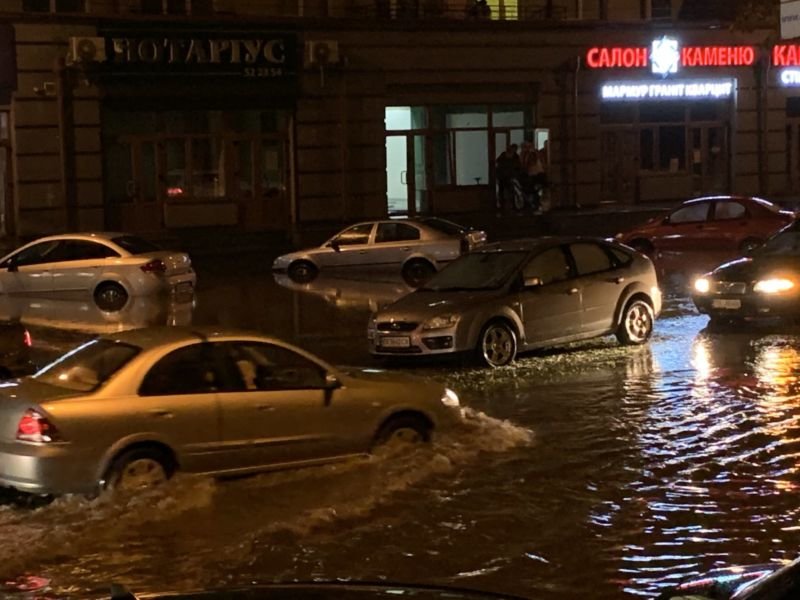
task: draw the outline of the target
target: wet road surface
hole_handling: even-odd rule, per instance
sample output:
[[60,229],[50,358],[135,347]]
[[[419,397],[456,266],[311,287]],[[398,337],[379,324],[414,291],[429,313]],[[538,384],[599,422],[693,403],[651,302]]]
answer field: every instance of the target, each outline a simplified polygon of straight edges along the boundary
[[[63,498],[42,506],[19,506],[8,499],[0,508],[0,572],[6,576],[30,571],[49,577],[56,591],[87,598],[116,580],[142,592],[285,580],[350,579],[452,584],[545,599],[649,597],[666,583],[719,566],[795,558],[800,546],[800,399],[800,331],[777,327],[711,332],[686,295],[687,275],[665,275],[666,306],[650,345],[623,349],[612,337],[525,356],[513,367],[491,371],[432,364],[412,370],[449,383],[469,409],[465,425],[439,436],[433,445],[402,453],[389,447],[374,456],[331,466],[224,481],[182,476],[164,488],[132,500]],[[174,322],[215,323],[260,329],[299,344],[338,364],[373,365],[365,347],[365,324],[371,311],[407,290],[400,280],[370,276],[368,283],[328,277],[292,289],[277,284],[261,261],[198,261],[199,285],[195,306],[159,307],[113,318],[62,305],[31,325],[41,359],[107,328]],[[70,331],[54,330],[60,315],[69,315]]]

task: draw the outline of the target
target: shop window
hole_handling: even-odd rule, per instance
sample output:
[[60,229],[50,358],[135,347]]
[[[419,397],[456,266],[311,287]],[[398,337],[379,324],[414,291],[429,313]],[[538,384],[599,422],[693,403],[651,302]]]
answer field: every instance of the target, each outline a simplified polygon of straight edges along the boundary
[[788,97],[786,103],[786,116],[792,118],[800,118],[800,97]]
[[715,102],[698,102],[690,105],[690,117],[692,121],[716,121],[721,119],[720,112],[720,108]]
[[385,111],[385,125],[387,131],[406,130],[422,129],[427,127],[427,113],[425,107],[387,107]]
[[488,111],[486,106],[435,106],[430,109],[432,127],[439,129],[474,128],[484,128],[488,126]]
[[683,103],[661,102],[656,102],[652,103],[644,103],[640,105],[640,111],[639,120],[643,123],[666,123],[685,122],[686,118],[686,108]]
[[661,170],[676,172],[685,169],[686,153],[686,127],[682,125],[680,126],[663,126],[659,127],[659,152],[660,160],[659,165]]
[[219,198],[226,196],[225,181],[225,167],[224,163],[225,159],[224,145],[222,141],[213,137],[206,139],[194,139],[192,145],[192,193],[194,197],[211,198]]
[[640,130],[640,169],[645,170],[653,170],[655,162],[654,161],[655,152],[654,131],[653,129],[648,128]]
[[624,124],[629,125],[635,121],[635,106],[627,104],[606,104],[602,106],[600,117],[601,123],[608,124]]

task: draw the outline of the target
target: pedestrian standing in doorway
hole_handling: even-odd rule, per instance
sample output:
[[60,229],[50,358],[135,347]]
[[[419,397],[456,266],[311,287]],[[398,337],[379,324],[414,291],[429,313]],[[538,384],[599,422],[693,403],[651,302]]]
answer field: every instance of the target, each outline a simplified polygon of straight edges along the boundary
[[495,174],[498,185],[496,204],[498,211],[502,210],[506,202],[513,203],[514,181],[521,173],[521,163],[519,155],[517,153],[518,147],[516,144],[512,144],[496,158],[496,169]]

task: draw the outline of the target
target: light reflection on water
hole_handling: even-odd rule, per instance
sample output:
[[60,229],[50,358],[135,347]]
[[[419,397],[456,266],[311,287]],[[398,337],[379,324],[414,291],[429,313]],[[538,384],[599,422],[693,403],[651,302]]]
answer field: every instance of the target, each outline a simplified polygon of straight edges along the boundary
[[[504,421],[534,432],[533,445],[486,447],[463,461],[445,450],[447,460],[398,462],[394,467],[331,469],[212,484],[159,496],[163,511],[155,526],[153,515],[132,510],[130,518],[108,518],[118,513],[88,504],[52,505],[34,513],[12,507],[0,510],[3,550],[24,549],[32,536],[71,541],[55,554],[20,554],[19,568],[41,569],[64,587],[90,588],[115,578],[143,591],[283,579],[350,578],[452,583],[546,599],[583,597],[600,600],[651,594],[664,584],[720,566],[794,558],[800,543],[797,460],[800,455],[799,332],[785,329],[711,330],[683,291],[688,278],[679,276],[666,291],[666,307],[650,345],[624,349],[608,338],[524,356],[515,367],[493,371],[423,366],[414,371],[452,384],[466,404],[496,418],[480,431],[463,432],[450,442],[463,450],[480,441],[505,439]],[[193,322],[255,327],[303,345],[338,363],[371,364],[362,336],[369,313],[403,290],[393,283],[320,281],[304,290],[279,287],[269,273],[254,272],[245,283],[229,269],[202,275]],[[87,514],[108,527],[96,535],[85,524]],[[171,560],[174,566],[167,580],[158,567]]]

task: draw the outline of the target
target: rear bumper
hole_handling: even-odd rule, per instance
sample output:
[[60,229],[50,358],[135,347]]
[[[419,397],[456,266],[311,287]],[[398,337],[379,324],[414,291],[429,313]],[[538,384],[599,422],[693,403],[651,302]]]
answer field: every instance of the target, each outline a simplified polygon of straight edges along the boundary
[[92,472],[92,468],[86,463],[76,459],[72,454],[72,447],[68,444],[48,444],[0,443],[0,486],[13,488],[22,492],[38,494],[90,493],[96,491],[98,483]]
[[132,295],[149,295],[159,293],[193,293],[196,285],[196,274],[192,269],[190,271],[170,276],[147,274],[143,273],[141,277],[137,277],[136,281],[132,282],[133,286]]

